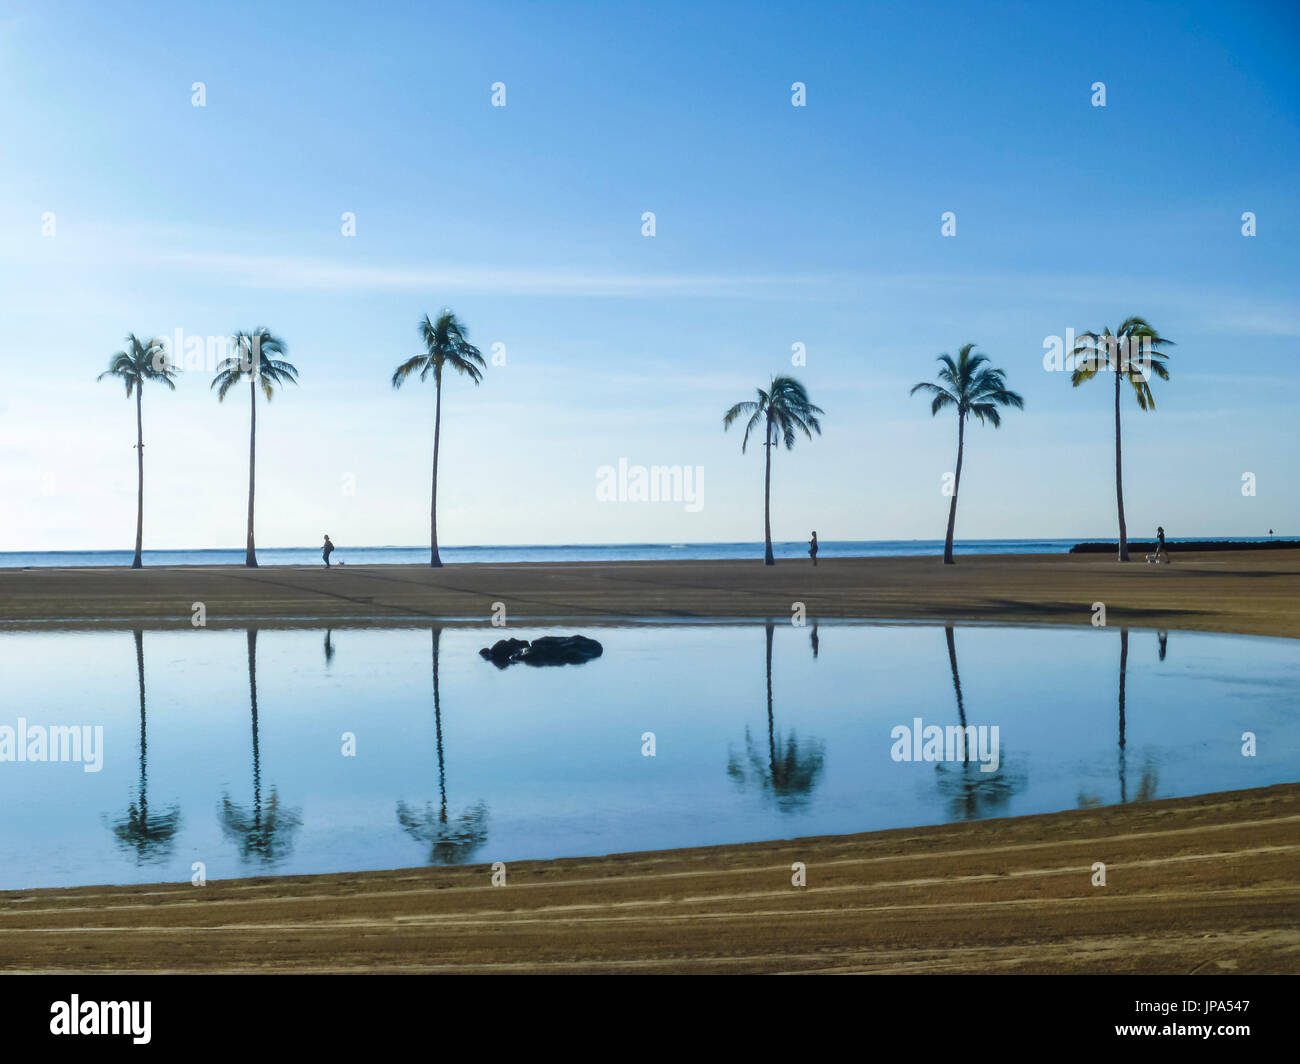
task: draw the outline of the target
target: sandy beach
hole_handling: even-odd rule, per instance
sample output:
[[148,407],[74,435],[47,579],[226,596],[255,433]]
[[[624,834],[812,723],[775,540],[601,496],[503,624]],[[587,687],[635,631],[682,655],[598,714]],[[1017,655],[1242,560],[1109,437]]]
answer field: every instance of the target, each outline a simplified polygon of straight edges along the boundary
[[[1300,973],[1300,887],[1294,873],[1300,845],[1300,783],[1254,790],[1028,817],[846,836],[508,865],[505,886],[492,886],[488,865],[189,884],[0,893],[0,972],[486,973]],[[806,887],[791,885],[793,863],[806,864]],[[1093,886],[1095,862],[1106,863],[1106,886]]]
[[[505,887],[493,887],[485,865],[187,884],[18,891],[0,894],[0,971],[189,972],[1300,972],[1300,886],[1296,885],[1300,783],[1269,788],[1026,817],[826,838],[512,864]],[[326,620],[373,624],[444,620],[485,624],[494,602],[505,602],[511,622],[542,618],[597,624],[645,618],[789,617],[792,602],[805,602],[809,617],[1089,624],[1094,601],[1106,603],[1108,624],[1300,637],[1300,551],[1180,555],[1172,566],[1120,565],[1108,556],[969,557],[946,569],[934,558],[824,560],[821,565],[708,562],[425,567],[0,571],[0,620],[15,625],[189,626],[194,602],[204,602],[208,624],[301,625]],[[794,861],[807,865],[807,886],[790,885]],[[1091,885],[1096,861],[1107,863],[1107,886]]]
[[161,627],[190,626],[195,602],[203,602],[209,627],[255,620],[261,625],[312,623],[318,620],[381,622],[443,619],[486,624],[497,601],[505,604],[508,622],[543,618],[592,623],[635,619],[790,618],[793,602],[804,602],[809,619],[840,618],[1090,624],[1095,602],[1106,604],[1107,624],[1300,637],[1300,550],[1176,554],[1173,565],[1120,564],[1104,555],[971,556],[945,568],[937,557],[823,559],[816,569],[805,562],[784,562],[767,569],[760,562],[711,561],[485,565],[322,568],[0,569],[0,621]]

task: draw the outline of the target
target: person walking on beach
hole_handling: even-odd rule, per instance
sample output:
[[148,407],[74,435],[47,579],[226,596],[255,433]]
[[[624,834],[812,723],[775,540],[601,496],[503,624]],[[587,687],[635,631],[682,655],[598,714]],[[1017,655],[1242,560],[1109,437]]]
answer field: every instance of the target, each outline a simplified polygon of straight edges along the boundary
[[809,546],[809,552],[814,568],[817,564],[818,544],[816,531],[812,531]]
[[330,567],[330,556],[335,549],[327,533],[324,538],[322,553],[325,567]]
[[1163,553],[1166,563],[1168,563],[1168,555],[1165,542],[1165,532],[1162,526],[1158,526],[1157,531],[1157,550],[1156,555],[1158,560]]

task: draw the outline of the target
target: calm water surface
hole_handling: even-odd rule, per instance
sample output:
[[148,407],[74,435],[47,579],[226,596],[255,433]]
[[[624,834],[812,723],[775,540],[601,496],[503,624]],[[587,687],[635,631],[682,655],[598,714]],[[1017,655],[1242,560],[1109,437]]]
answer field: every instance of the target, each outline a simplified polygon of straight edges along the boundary
[[[1300,641],[1143,630],[851,624],[644,625],[584,630],[604,643],[604,656],[581,666],[496,669],[476,652],[497,637],[569,633],[569,628],[393,628],[0,632],[0,730],[68,725],[103,726],[103,765],[97,773],[74,763],[0,761],[0,888],[188,880],[201,861],[209,879],[556,857],[865,831],[1181,796],[1300,780]],[[978,761],[900,761],[894,728],[932,725],[998,728],[998,770],[985,772]],[[1244,732],[1256,735],[1257,756],[1242,756]],[[643,756],[652,732],[656,756]]]

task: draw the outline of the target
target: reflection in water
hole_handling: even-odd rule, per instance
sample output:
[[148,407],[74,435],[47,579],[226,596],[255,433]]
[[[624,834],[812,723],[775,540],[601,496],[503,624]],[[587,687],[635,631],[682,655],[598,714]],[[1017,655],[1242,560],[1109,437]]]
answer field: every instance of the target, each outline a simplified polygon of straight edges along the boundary
[[1120,664],[1118,694],[1118,708],[1119,728],[1118,751],[1119,775],[1121,803],[1126,803],[1126,684],[1129,632],[1127,628],[1122,628],[1120,634]]
[[1003,813],[1011,798],[1024,787],[1026,780],[1023,774],[1008,771],[1005,753],[996,772],[983,772],[978,762],[972,763],[968,761],[960,766],[936,765],[936,786],[946,799],[949,814],[954,821],[982,819]]
[[777,735],[774,725],[772,674],[772,659],[774,624],[770,621],[765,625],[766,639],[766,674],[768,737],[768,747],[766,759],[753,741],[748,728],[745,733],[745,757],[743,761],[733,753],[729,755],[727,772],[743,790],[752,779],[762,792],[774,800],[779,810],[787,812],[807,804],[821,774],[824,764],[824,743],[815,739],[807,741],[801,749],[797,735],[792,729],[785,739]]
[[160,813],[150,813],[148,801],[146,700],[143,646],[143,632],[138,629],[133,632],[135,644],[138,678],[140,725],[140,776],[137,800],[130,804],[126,816],[113,824],[112,830],[122,848],[134,854],[137,865],[165,860],[170,857],[175,835],[179,828],[181,820],[178,806],[174,806]]
[[[1103,805],[1137,802],[1279,784],[1296,779],[1294,750],[1300,749],[1300,642],[1182,632],[1162,665],[1156,629],[1129,628],[1126,657],[1119,616],[1110,628],[954,626],[950,646],[945,623],[894,626],[829,622],[833,650],[824,660],[811,658],[810,634],[774,617],[768,674],[764,624],[625,624],[601,631],[608,668],[520,674],[479,667],[480,632],[446,625],[439,641],[431,626],[351,626],[328,635],[344,657],[325,663],[325,625],[256,634],[255,653],[247,630],[145,631],[136,645],[131,630],[0,632],[0,677],[11,708],[0,716],[0,757],[20,748],[15,716],[37,719],[59,707],[91,706],[104,727],[103,773],[0,764],[0,890],[189,880],[197,858],[217,877],[325,873],[463,862],[513,861],[849,833]],[[999,724],[1004,768],[1026,777],[1025,785],[981,772],[978,755],[896,765],[890,757],[890,728],[918,716],[941,728]],[[333,738],[355,727],[362,706],[368,706],[363,759],[348,769]],[[672,746],[670,760],[642,761],[628,739],[651,727]],[[1242,758],[1234,741],[1246,729],[1271,737],[1254,758]],[[302,813],[301,827],[287,828],[286,805]],[[516,635],[570,634],[541,625]],[[1120,745],[1120,673],[1123,677],[1123,764]],[[272,783],[283,792],[267,810]],[[453,716],[440,721],[444,694]],[[117,691],[98,689],[112,675]]]
[[432,664],[436,746],[439,774],[440,805],[436,812],[430,802],[421,810],[401,801],[397,802],[397,820],[409,835],[429,848],[429,863],[445,865],[466,863],[475,851],[486,841],[488,812],[482,800],[470,806],[457,818],[449,819],[447,811],[446,780],[441,720],[439,680],[439,651],[442,629],[435,626],[432,630]]
[[[1127,706],[1126,690],[1129,641],[1129,628],[1120,628],[1120,653],[1118,691],[1118,778],[1121,804],[1128,803],[1127,786],[1126,712]],[[1158,776],[1151,760],[1148,756],[1145,760],[1135,800],[1146,801],[1155,797],[1158,786]],[[1096,795],[1081,793],[1078,799],[1079,807],[1095,807],[1101,805],[1101,798]],[[1166,647],[1167,634],[1158,632],[1160,660],[1164,659]]]
[[1164,631],[1157,632],[1159,660],[1162,662],[1166,660],[1167,649],[1168,633]]
[[[953,626],[949,625],[945,627],[946,641],[955,694],[960,725],[964,729],[967,725],[965,713],[955,646],[955,639]],[[963,748],[966,761],[969,761],[969,752],[964,743]]]
[[332,629],[326,629],[324,639],[324,655],[327,667],[331,663],[335,653],[335,649],[331,641],[332,633]]
[[816,659],[819,653],[819,643],[818,626],[814,622],[811,633],[810,640],[813,658]]
[[264,806],[261,791],[258,710],[256,680],[256,629],[248,629],[247,634],[250,699],[252,726],[252,763],[253,805],[251,811],[238,806],[223,794],[219,815],[223,832],[237,843],[242,861],[257,860],[266,865],[271,865],[292,853],[292,834],[302,823],[298,810],[282,807],[274,785]]
[[[989,817],[1004,811],[1012,796],[1024,788],[1026,776],[1008,770],[1006,752],[999,750],[999,768],[993,772],[984,772],[978,758],[973,765],[970,759],[970,743],[963,743],[963,761],[960,767],[936,763],[936,786],[947,802],[950,816],[955,820],[971,820]],[[953,625],[945,626],[945,635],[960,727],[966,729],[967,723],[956,651]]]

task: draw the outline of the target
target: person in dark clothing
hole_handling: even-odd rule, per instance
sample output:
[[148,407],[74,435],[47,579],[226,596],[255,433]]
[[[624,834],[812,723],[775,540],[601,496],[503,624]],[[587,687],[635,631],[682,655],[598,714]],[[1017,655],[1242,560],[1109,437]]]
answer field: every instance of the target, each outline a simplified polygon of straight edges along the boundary
[[818,544],[816,531],[811,532],[811,539],[809,545],[809,552],[814,568],[817,564]]
[[1158,526],[1157,533],[1157,560],[1163,553],[1165,556],[1165,560],[1168,561],[1168,556],[1165,541],[1165,533],[1162,526]]
[[328,535],[325,535],[322,551],[323,560],[326,567],[330,567],[330,557],[335,548]]

